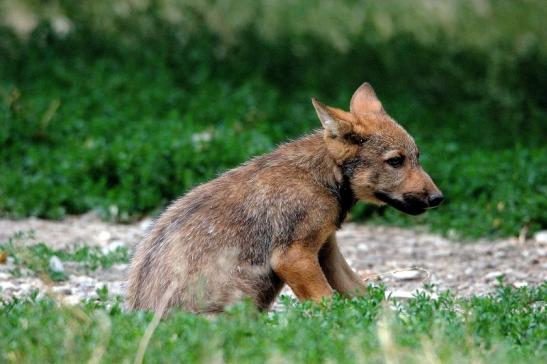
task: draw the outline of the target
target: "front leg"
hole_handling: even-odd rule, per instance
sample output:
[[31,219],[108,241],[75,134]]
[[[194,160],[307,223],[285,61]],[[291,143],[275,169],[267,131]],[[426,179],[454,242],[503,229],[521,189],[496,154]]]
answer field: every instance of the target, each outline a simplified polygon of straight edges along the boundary
[[333,292],[320,266],[318,259],[317,249],[312,247],[304,242],[295,242],[288,247],[275,249],[272,255],[271,261],[272,269],[283,281],[289,285],[299,300],[312,300],[318,303],[322,301],[324,297],[331,297]]
[[334,232],[328,239],[319,252],[319,262],[328,281],[335,290],[346,295],[359,295],[363,294],[365,290],[365,286],[359,276],[354,272],[345,259],[339,249]]

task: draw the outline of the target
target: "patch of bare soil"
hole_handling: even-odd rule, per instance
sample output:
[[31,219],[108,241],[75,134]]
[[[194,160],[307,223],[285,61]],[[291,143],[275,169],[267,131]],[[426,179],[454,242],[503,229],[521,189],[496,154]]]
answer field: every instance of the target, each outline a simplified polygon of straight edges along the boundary
[[[547,243],[543,239],[520,241],[516,238],[510,238],[490,241],[482,240],[471,242],[450,241],[443,237],[416,229],[405,229],[347,223],[337,234],[339,244],[350,265],[366,279],[384,283],[391,295],[402,299],[410,297],[425,284],[433,284],[433,293],[449,289],[459,296],[489,293],[498,283],[498,277],[504,276],[505,281],[516,286],[537,285],[547,279]],[[43,242],[55,249],[64,249],[83,244],[100,247],[107,251],[119,246],[125,246],[131,249],[144,235],[151,224],[150,218],[131,225],[112,224],[102,221],[92,214],[66,218],[62,221],[49,221],[32,218],[21,220],[0,219],[0,242],[4,243],[17,232],[32,232],[33,238],[27,240],[27,244]],[[87,272],[67,263],[63,264],[69,279],[62,282],[46,283],[34,275],[14,275],[14,262],[11,256],[4,263],[0,263],[0,297],[24,296],[34,290],[54,292],[71,304],[83,299],[95,297],[97,289],[106,284],[111,294],[123,294],[128,264],[118,264],[108,269]],[[284,293],[290,294],[290,289],[285,289]]]

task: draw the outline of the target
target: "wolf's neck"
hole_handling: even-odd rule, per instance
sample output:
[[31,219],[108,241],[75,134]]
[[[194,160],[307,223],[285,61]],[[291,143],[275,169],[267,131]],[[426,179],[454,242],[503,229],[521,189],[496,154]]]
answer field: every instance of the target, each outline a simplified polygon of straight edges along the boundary
[[337,201],[340,207],[339,221],[339,225],[342,223],[350,209],[355,205],[356,199],[351,187],[348,177],[344,175],[342,169],[330,155],[325,144],[322,131],[317,131],[309,135],[293,142],[284,145],[279,151],[294,164],[308,171],[317,183],[325,187],[333,196]]
[[326,185],[334,185],[342,182],[342,177],[340,168],[329,154],[324,141],[322,131],[316,131],[311,134],[282,146],[278,151],[283,156],[282,158],[299,167],[309,172],[318,183]]

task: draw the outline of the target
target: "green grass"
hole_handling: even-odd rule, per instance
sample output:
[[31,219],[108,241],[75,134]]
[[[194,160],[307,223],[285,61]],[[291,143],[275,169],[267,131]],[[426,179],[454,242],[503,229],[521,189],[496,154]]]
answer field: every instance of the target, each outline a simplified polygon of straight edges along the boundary
[[[60,2],[59,7],[72,20],[73,28],[69,35],[57,34],[45,21],[23,41],[6,29],[0,29],[0,197],[0,215],[14,217],[36,216],[54,218],[95,210],[111,220],[124,221],[159,212],[170,200],[253,156],[270,151],[281,142],[298,137],[320,126],[309,100],[314,95],[327,104],[345,108],[354,89],[364,80],[372,82],[389,113],[411,132],[420,146],[424,166],[447,196],[446,204],[422,217],[411,218],[393,210],[360,205],[351,216],[355,219],[402,225],[424,224],[437,231],[465,237],[518,235],[522,230],[530,233],[547,228],[547,150],[544,140],[547,133],[546,74],[547,60],[541,16],[547,9],[540,1],[517,6],[493,4],[486,16],[470,2],[455,2],[445,16],[441,7],[425,12],[420,5],[410,11],[396,1],[379,8],[369,4],[363,20],[350,1],[333,8],[320,6],[311,0],[301,0],[298,5],[306,22],[282,5],[264,10],[271,3],[253,2],[244,8],[209,4],[204,8],[184,2],[190,17],[165,20],[167,2],[154,2],[126,18],[112,10],[110,2],[102,1],[89,5]],[[226,24],[217,24],[213,15],[233,12],[242,18],[226,16]],[[49,13],[33,2],[28,2],[42,17]],[[526,26],[514,27],[513,17],[518,17]],[[392,19],[392,27],[385,28],[384,19]],[[310,28],[298,28],[303,23],[311,23]]]
[[[371,288],[365,297],[350,300],[338,298],[328,305],[299,304],[289,299],[284,300],[285,309],[281,312],[258,313],[248,304],[235,305],[227,313],[211,318],[176,312],[160,322],[146,349],[145,362],[220,362],[241,363],[272,362],[314,363],[329,362],[352,363],[356,362],[373,363],[537,363],[547,356],[545,303],[547,284],[534,288],[513,288],[503,285],[491,296],[456,299],[446,292],[435,300],[422,293],[406,302],[384,301],[384,288]],[[76,307],[65,307],[49,299],[37,300],[33,297],[5,302],[0,306],[0,344],[2,361],[23,363],[44,362],[133,362],[145,330],[153,319],[150,313],[127,313],[122,310],[119,303],[107,304],[100,299]]]
[[102,268],[108,268],[117,263],[128,263],[129,259],[129,252],[127,248],[123,247],[118,247],[112,251],[104,252],[98,247],[91,247],[84,245],[71,247],[69,250],[63,249],[54,249],[43,243],[29,245],[23,244],[26,234],[18,234],[6,242],[0,243],[0,252],[5,252],[10,257],[14,259],[15,269],[11,272],[17,276],[22,274],[21,267],[41,276],[45,276],[54,281],[62,281],[68,278],[65,272],[60,272],[52,271],[49,265],[50,260],[54,255],[64,262],[74,262],[81,263],[81,267],[88,271],[92,271]]

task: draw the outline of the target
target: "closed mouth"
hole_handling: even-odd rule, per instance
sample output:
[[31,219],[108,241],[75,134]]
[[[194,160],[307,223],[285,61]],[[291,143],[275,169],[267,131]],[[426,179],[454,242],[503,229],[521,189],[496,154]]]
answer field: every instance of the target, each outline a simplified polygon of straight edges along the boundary
[[429,207],[427,203],[422,199],[412,194],[408,194],[404,196],[403,200],[393,198],[388,194],[384,192],[375,192],[374,194],[376,198],[385,203],[405,213],[412,215],[418,215],[424,213]]

